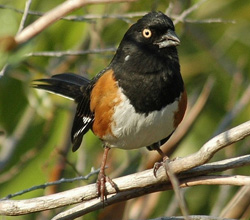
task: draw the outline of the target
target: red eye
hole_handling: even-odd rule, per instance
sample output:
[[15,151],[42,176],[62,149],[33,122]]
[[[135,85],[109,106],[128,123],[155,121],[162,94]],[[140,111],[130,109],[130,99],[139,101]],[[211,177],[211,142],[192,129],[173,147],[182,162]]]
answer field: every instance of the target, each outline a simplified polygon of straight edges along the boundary
[[150,38],[152,35],[152,33],[150,29],[144,29],[142,33],[145,38]]

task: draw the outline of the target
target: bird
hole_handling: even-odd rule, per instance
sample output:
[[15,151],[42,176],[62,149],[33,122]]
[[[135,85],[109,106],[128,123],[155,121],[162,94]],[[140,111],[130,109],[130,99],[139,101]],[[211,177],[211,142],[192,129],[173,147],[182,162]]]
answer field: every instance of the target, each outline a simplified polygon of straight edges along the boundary
[[176,34],[174,24],[170,17],[159,11],[153,11],[146,14],[131,26],[124,35],[109,65],[101,71],[92,79],[88,79],[77,74],[69,73],[54,74],[51,78],[34,80],[33,87],[38,89],[42,89],[65,97],[75,101],[77,105],[71,133],[72,147],[73,152],[77,150],[80,146],[84,135],[90,130],[103,142],[104,152],[99,174],[97,180],[97,192],[102,202],[107,199],[105,183],[109,181],[114,188],[115,186],[114,182],[105,174],[105,169],[108,153],[111,148],[118,148],[126,150],[135,149],[146,147],[150,150],[156,150],[163,156],[165,155],[159,147],[168,140],[183,119],[187,105],[187,95],[181,74],[177,46],[180,45],[180,40]]

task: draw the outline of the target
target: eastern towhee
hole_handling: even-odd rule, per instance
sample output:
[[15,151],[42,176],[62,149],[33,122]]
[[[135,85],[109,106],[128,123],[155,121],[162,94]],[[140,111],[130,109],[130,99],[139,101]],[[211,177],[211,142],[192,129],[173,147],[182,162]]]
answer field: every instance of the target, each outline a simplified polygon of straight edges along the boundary
[[103,142],[105,151],[104,152],[101,168],[98,178],[98,193],[103,201],[105,197],[105,182],[108,180],[104,172],[106,160],[109,149],[114,147],[129,150],[144,147],[156,150],[161,154],[160,145],[168,139],[182,120],[186,109],[187,102],[187,98],[180,70],[178,55],[176,47],[180,44],[180,39],[176,36],[174,26],[172,20],[167,16],[161,12],[151,12],[140,19],[127,30],[110,64],[104,70],[99,73],[91,80],[85,78],[76,74],[66,73],[55,75],[48,79],[37,79],[33,85],[35,88],[42,89],[61,95],[74,100],[77,104],[76,112],[71,133],[71,137],[73,145],[73,151],[76,151],[80,146],[84,134],[90,129]]

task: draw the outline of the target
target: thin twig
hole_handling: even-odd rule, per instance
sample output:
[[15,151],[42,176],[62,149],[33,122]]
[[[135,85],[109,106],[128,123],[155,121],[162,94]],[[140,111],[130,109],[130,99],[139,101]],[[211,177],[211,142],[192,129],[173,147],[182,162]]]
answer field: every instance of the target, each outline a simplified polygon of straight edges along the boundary
[[199,5],[201,5],[208,0],[201,0],[199,1],[195,4],[181,13],[180,15],[176,17],[173,23],[175,24],[175,25],[181,21],[191,13],[195,10],[201,6]]
[[30,6],[32,2],[32,0],[27,0],[25,6],[25,7],[22,18],[20,24],[17,34],[21,32],[24,28],[25,22],[27,18]]
[[224,207],[219,216],[225,218],[238,218],[236,219],[242,218],[243,213],[248,209],[250,201],[250,183],[249,185],[241,187],[228,204]]
[[245,107],[249,104],[250,100],[250,85],[249,85],[239,100],[240,101],[237,101],[233,108],[227,113],[221,122],[216,130],[213,135],[214,136],[220,133],[227,128],[232,121],[236,116],[240,114],[240,113],[244,108]]
[[250,155],[243,155],[245,156],[240,156],[233,158],[227,159],[220,161],[210,163],[201,165],[202,166],[195,167],[180,174],[180,178],[183,178],[188,177],[194,174],[198,176],[210,174],[209,173],[221,172],[229,169],[231,169],[246,166],[250,165]]
[[235,186],[250,185],[250,178],[249,176],[235,175],[205,175],[207,176],[202,176],[185,179],[186,180],[181,181],[180,187],[187,187],[201,185],[233,185]]
[[[117,19],[126,20],[129,18],[133,18],[140,17],[146,14],[148,12],[146,11],[142,12],[135,12],[120,14],[87,14],[83,16],[70,15],[66,16],[60,18],[60,20],[74,21],[79,22],[93,22],[93,20],[100,19],[107,19],[112,18]],[[0,8],[4,9],[8,9],[13,11],[17,13],[23,14],[25,12],[22,10],[20,10],[10,6],[4,5],[0,5]],[[42,12],[29,10],[28,13],[30,15],[38,16],[40,17],[44,15],[45,13]]]
[[1,70],[0,73],[0,80],[2,76],[4,76],[5,73],[9,66],[9,64],[5,64]]
[[194,19],[184,18],[180,20],[179,16],[177,15],[172,15],[171,18],[175,19],[179,19],[178,20],[177,24],[179,22],[186,23],[203,24],[212,24],[217,23],[230,24],[234,24],[237,22],[234,20],[227,20],[220,18],[216,18],[202,19],[198,19],[200,20]]
[[[77,9],[86,5],[93,4],[107,3],[124,2],[124,0],[69,0],[71,1],[66,1],[56,7],[45,14],[30,25],[27,27],[15,37],[15,40],[18,45],[23,43],[29,40],[51,25],[64,16]],[[128,0],[127,2],[136,1],[134,0]]]
[[44,184],[38,185],[32,187],[21,191],[13,194],[10,194],[5,197],[1,199],[0,200],[0,201],[3,200],[9,199],[14,197],[19,196],[32,191],[39,189],[45,189],[46,187],[58,185],[65,183],[71,183],[77,181],[88,180],[90,177],[99,173],[100,169],[97,169],[90,172],[90,173],[85,176],[79,176],[74,178],[64,179],[66,178],[61,178],[61,179],[56,181],[50,182]]
[[167,174],[169,179],[171,183],[177,199],[181,212],[183,215],[185,219],[185,220],[189,220],[188,215],[189,215],[188,210],[184,197],[183,193],[180,188],[180,183],[178,179],[169,165],[169,160],[170,162],[169,158],[164,164],[167,171]]
[[[111,19],[109,18],[120,19],[126,21],[127,21],[129,17],[131,19],[143,16],[147,13],[149,12],[146,11],[142,12],[135,12],[120,14],[88,14],[83,16],[71,15],[65,16],[60,18],[60,20],[72,21],[79,22],[89,22],[91,23],[95,21],[93,20],[100,19]],[[171,14],[170,18],[177,19],[181,22],[186,23],[210,23],[208,24],[215,23],[229,23],[236,24],[235,20],[227,20],[219,18],[200,19],[198,20],[194,19],[184,18],[180,20],[179,15],[173,15]],[[10,6],[4,5],[0,5],[0,8],[4,9],[8,9],[18,13],[22,14],[25,12],[22,10],[20,10]],[[46,14],[42,12],[29,10],[28,15],[40,16],[40,17]],[[169,9],[165,12],[168,16],[169,14]]]
[[80,51],[53,51],[35,52],[29,53],[25,55],[28,56],[41,56],[54,57],[71,56],[77,56],[89,54],[95,54],[109,52],[115,52],[116,50],[116,48],[112,47],[111,48],[97,49],[86,50]]
[[[27,0],[26,4],[25,5],[25,9],[23,13],[23,14],[19,27],[17,34],[21,32],[23,30],[24,26],[24,24],[26,20],[30,6],[31,2],[33,1],[31,0]],[[10,64],[5,64],[3,68],[1,69],[0,74],[0,79],[3,75],[4,76],[5,73],[9,65]]]

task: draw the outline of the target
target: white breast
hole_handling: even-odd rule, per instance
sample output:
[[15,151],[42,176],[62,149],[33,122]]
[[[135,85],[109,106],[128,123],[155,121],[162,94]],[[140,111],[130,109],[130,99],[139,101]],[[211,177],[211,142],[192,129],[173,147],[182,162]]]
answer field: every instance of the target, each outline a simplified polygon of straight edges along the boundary
[[111,128],[113,135],[106,136],[102,139],[111,147],[114,147],[126,149],[133,149],[148,146],[165,138],[171,134],[174,130],[173,122],[174,114],[178,109],[178,102],[177,100],[160,111],[154,111],[148,114],[149,115],[136,113],[134,107],[130,103],[127,97],[120,91],[121,99],[122,100],[118,106],[116,106],[114,110],[113,121]]

